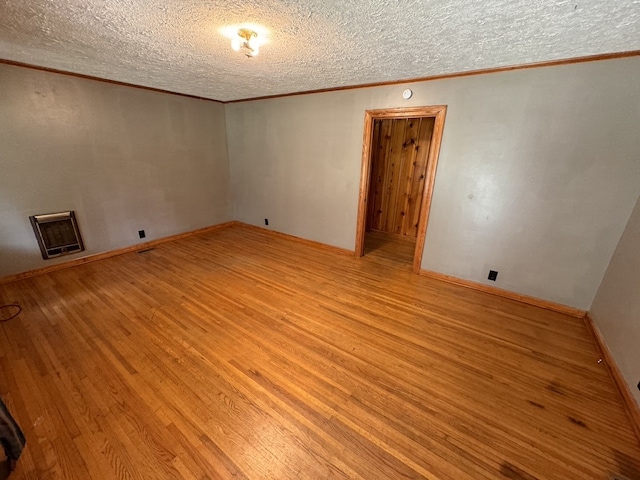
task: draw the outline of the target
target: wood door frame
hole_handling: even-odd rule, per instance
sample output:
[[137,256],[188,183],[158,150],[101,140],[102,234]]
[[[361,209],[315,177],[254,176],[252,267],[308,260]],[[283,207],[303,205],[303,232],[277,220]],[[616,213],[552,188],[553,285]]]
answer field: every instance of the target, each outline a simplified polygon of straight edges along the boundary
[[428,154],[426,178],[421,201],[421,205],[413,264],[413,273],[419,273],[421,264],[435,179],[447,108],[446,104],[434,106],[366,110],[365,115],[361,175],[357,221],[355,252],[356,257],[362,257],[364,253],[364,248],[366,229],[368,195],[369,195],[372,155],[373,129],[375,120],[382,119],[400,119],[422,117],[431,117],[435,119],[433,132]]

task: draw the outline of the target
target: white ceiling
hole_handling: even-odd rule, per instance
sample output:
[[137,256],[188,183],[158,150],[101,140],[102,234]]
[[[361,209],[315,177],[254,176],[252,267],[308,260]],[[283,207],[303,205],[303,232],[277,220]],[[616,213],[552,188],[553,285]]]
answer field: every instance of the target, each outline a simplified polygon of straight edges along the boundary
[[[640,0],[369,0],[363,1],[316,0],[304,1],[286,0],[0,0],[0,58],[223,101],[317,89],[412,78],[612,52],[640,50]],[[251,60],[230,49],[230,41],[219,33],[224,26],[256,23],[269,30],[269,43],[262,48],[259,56]]]

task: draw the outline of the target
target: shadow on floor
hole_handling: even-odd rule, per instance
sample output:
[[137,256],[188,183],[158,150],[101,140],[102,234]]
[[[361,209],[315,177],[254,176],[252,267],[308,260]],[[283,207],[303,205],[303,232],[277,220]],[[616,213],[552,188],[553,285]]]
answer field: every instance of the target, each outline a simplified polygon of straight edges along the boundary
[[380,232],[370,231],[365,234],[365,242],[364,255],[373,257],[386,262],[395,262],[401,264],[407,264],[412,265],[416,240],[414,237],[408,237]]
[[614,473],[621,475],[624,480],[640,480],[640,464],[637,460],[622,452],[616,450],[614,451],[616,462],[618,465],[618,470]]

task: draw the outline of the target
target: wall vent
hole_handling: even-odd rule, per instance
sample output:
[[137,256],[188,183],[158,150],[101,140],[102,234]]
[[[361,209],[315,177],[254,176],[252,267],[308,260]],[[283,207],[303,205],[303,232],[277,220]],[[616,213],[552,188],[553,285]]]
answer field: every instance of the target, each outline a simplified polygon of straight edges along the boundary
[[71,211],[57,213],[38,215],[34,215],[29,217],[35,233],[42,255],[44,260],[64,255],[76,253],[84,250],[83,244],[77,224],[74,212]]

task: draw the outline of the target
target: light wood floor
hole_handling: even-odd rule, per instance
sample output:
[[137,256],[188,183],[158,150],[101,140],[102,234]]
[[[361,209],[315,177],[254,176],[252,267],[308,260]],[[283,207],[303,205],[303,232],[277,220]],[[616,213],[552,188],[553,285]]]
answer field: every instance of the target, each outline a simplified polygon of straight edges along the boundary
[[368,231],[365,236],[365,247],[364,256],[372,254],[377,258],[378,262],[383,261],[394,263],[398,268],[402,268],[403,265],[412,268],[413,260],[415,252],[416,238],[414,237],[396,235],[375,231]]
[[0,303],[19,302],[25,310],[18,318],[0,325],[0,393],[23,428],[29,442],[14,479],[161,479],[176,478],[323,479],[327,478],[372,479],[606,479],[611,471],[640,479],[640,450],[616,389],[598,358],[595,343],[580,320],[415,275],[374,252],[359,260],[241,226],[161,245],[144,253],[133,253],[1,286]]

